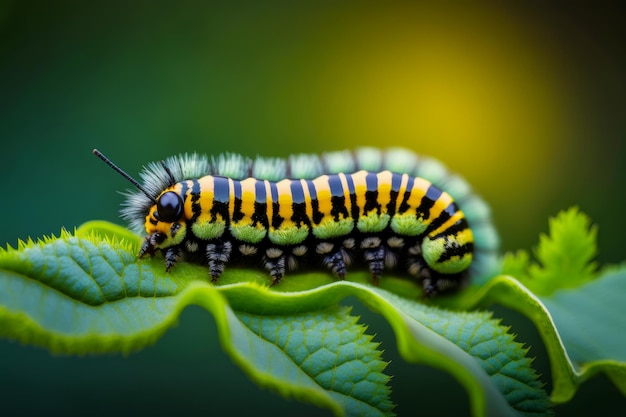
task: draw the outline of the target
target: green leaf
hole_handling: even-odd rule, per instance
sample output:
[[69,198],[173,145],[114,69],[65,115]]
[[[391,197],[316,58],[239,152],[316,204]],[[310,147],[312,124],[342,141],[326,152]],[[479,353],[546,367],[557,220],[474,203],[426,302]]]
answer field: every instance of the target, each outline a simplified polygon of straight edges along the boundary
[[[510,333],[487,313],[452,312],[401,297],[386,290],[368,285],[368,273],[350,274],[358,282],[337,281],[324,274],[314,273],[291,276],[275,288],[268,288],[269,281],[262,270],[228,268],[217,287],[208,283],[206,267],[182,262],[170,273],[164,273],[163,259],[137,260],[135,255],[140,239],[116,226],[96,221],[78,229],[74,235],[63,232],[60,238],[24,244],[0,253],[0,335],[65,353],[129,352],[152,343],[175,322],[183,308],[192,304],[202,306],[215,317],[221,346],[252,380],[283,395],[329,408],[337,415],[392,415],[388,377],[383,372],[385,365],[378,346],[339,302],[352,296],[387,319],[396,334],[399,353],[409,363],[420,363],[446,370],[468,390],[472,415],[549,415],[549,403],[523,348]],[[420,291],[410,281],[388,277],[382,286],[415,297]]]
[[[623,330],[624,326],[623,320],[626,315],[626,306],[623,299],[626,292],[626,267],[603,274],[598,278],[576,289],[559,290],[549,297],[539,297],[550,313],[567,353],[569,364],[574,371],[575,378],[573,383],[580,383],[598,372],[604,372],[626,396],[626,334]],[[563,399],[569,398],[563,394]],[[567,374],[560,377],[565,378]]]
[[276,388],[280,391],[291,389],[300,378],[304,378],[303,384],[315,387],[320,391],[320,395],[327,394],[352,415],[384,416],[390,414],[393,405],[390,400],[389,377],[382,373],[387,364],[380,359],[381,352],[377,350],[379,344],[371,342],[371,337],[364,334],[365,327],[357,324],[357,318],[349,316],[349,308],[332,307],[328,310],[287,316],[269,316],[238,313],[238,318],[248,327],[247,338],[251,341],[247,345],[256,357],[255,366],[264,365],[268,374],[276,373],[276,369],[281,369],[280,382]]
[[550,358],[553,383],[552,400],[558,404],[571,399],[582,382],[598,372],[604,372],[626,396],[626,334],[623,330],[623,319],[626,315],[626,303],[622,300],[626,290],[626,266],[608,269],[600,274],[595,273],[596,265],[592,260],[596,252],[596,227],[590,227],[589,218],[574,208],[559,214],[550,224],[550,236],[542,236],[536,252],[541,264],[531,262],[527,252],[506,255],[502,270],[511,275],[522,278],[518,281],[510,276],[499,276],[492,280],[484,287],[460,297],[465,299],[461,304],[467,308],[484,307],[494,304],[500,304],[520,312],[533,321],[543,340]]
[[[399,348],[407,361],[423,362],[433,364],[438,364],[457,378],[471,395],[485,400],[486,415],[549,415],[547,397],[531,365],[532,360],[526,357],[527,350],[519,343],[515,342],[507,327],[499,326],[499,320],[493,320],[489,312],[454,312],[424,305],[378,290],[402,315],[403,325],[407,326],[412,338],[402,339],[398,329]],[[483,411],[478,408],[484,404],[475,403],[474,415],[480,415]],[[393,326],[398,317],[388,317]]]
[[113,351],[127,352],[154,342],[175,320],[176,299],[171,297],[181,291],[190,281],[183,276],[176,277],[165,275],[155,264],[137,262],[127,243],[75,237],[63,231],[59,239],[49,239],[36,243],[20,244],[19,250],[0,251],[1,282],[0,301],[0,327],[3,335],[23,342],[45,347],[55,352],[74,353],[99,353]]
[[597,252],[597,228],[591,225],[591,219],[574,207],[562,212],[555,218],[549,220],[549,235],[542,234],[538,245],[534,252],[539,263],[524,264],[530,257],[524,252],[519,252],[515,255],[506,256],[502,272],[516,277],[534,293],[540,295],[548,295],[560,288],[574,288],[594,278],[597,264],[592,261]]

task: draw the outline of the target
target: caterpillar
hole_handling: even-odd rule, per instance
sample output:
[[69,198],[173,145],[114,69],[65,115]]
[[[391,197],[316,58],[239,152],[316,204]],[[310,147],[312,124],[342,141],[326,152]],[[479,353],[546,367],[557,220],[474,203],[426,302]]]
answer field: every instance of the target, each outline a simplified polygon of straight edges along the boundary
[[460,177],[452,175],[436,160],[419,156],[408,150],[399,148],[386,149],[360,148],[353,151],[338,151],[317,155],[307,154],[293,155],[286,159],[258,157],[254,159],[229,153],[210,158],[193,153],[170,157],[162,161],[149,163],[140,174],[143,186],[96,149],[92,152],[137,187],[126,192],[121,215],[135,232],[147,234],[139,252],[139,257],[163,253],[167,272],[182,259],[198,260],[208,266],[211,282],[216,282],[228,263],[240,258],[258,258],[271,277],[271,285],[277,285],[288,270],[295,270],[302,263],[322,266],[341,279],[345,279],[349,265],[360,260],[366,265],[376,286],[385,269],[397,268],[421,282],[425,296],[453,291],[475,276],[484,276],[493,270],[496,261],[497,237],[486,206]]

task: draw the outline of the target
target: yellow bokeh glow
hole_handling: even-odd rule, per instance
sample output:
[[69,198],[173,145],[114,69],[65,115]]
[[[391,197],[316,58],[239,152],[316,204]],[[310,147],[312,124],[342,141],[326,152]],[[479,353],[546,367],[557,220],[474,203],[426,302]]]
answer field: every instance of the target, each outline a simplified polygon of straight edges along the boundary
[[405,13],[398,11],[382,15],[374,13],[334,40],[334,50],[327,69],[319,75],[319,85],[331,86],[324,89],[325,99],[335,115],[335,128],[342,131],[336,136],[346,138],[346,147],[364,143],[407,146],[420,153],[435,156],[474,181],[496,183],[513,193],[528,185],[528,175],[543,177],[549,174],[561,141],[570,130],[563,84],[557,75],[553,62],[533,28],[517,21],[515,17],[504,12],[461,10],[455,12],[434,10],[422,14],[412,8]]

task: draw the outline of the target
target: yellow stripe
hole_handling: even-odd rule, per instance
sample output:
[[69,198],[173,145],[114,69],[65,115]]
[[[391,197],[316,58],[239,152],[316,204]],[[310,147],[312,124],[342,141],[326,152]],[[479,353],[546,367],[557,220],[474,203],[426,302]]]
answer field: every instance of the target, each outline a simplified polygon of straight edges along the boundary
[[235,203],[234,205],[235,197],[234,180],[230,178],[228,178],[229,188],[229,202],[228,207],[229,219],[232,219],[234,214],[234,209]]
[[291,218],[293,214],[293,199],[291,191],[291,186],[292,180],[287,179],[279,181],[276,185],[277,186],[279,209],[279,215],[284,219],[281,227],[293,225]]
[[378,202],[382,207],[382,212],[386,213],[387,206],[391,200],[391,189],[392,173],[389,171],[383,171],[377,174],[378,186]]
[[343,191],[345,206],[348,213],[348,217],[350,217],[351,210],[351,206],[350,195],[347,179],[345,174],[341,173],[338,174],[338,175],[340,179]]
[[453,201],[452,197],[446,192],[442,192],[442,193],[433,206],[430,211],[430,215],[427,223],[429,223],[440,216],[441,214]]
[[[187,196],[191,194],[192,180],[186,180],[187,190],[185,196],[181,196],[184,202],[184,211],[186,219],[191,219],[193,215],[191,198]],[[180,193],[182,190],[182,182],[176,183],[175,190]]]
[[329,179],[328,175],[323,175],[313,180],[314,185],[316,189],[319,211],[326,217],[330,216],[331,208],[332,208],[331,201],[331,195],[330,186],[328,180]]
[[271,192],[270,182],[267,180],[263,180],[263,182],[265,189],[266,199],[267,203],[266,207],[266,211],[269,224],[271,225],[273,212],[273,204]]
[[474,241],[472,230],[468,228],[462,231],[458,233],[457,233],[455,237],[457,242],[462,245],[469,243],[473,243]]
[[426,191],[431,184],[430,182],[420,177],[416,177],[413,183],[413,186],[407,204],[411,207],[407,212],[411,214],[416,214],[416,209],[420,204],[425,195]]
[[242,203],[241,210],[244,215],[244,217],[240,223],[245,224],[251,224],[251,219],[254,212],[254,203],[256,199],[255,185],[258,180],[252,178],[248,178],[241,181],[242,197]]
[[303,180],[300,180],[303,190],[305,203],[306,213],[307,217],[312,221],[313,216],[312,203],[311,194],[307,181]]
[[398,195],[396,203],[396,208],[397,210],[399,206],[402,202],[407,186],[409,178],[409,174],[403,174],[402,176],[401,183],[399,188]]
[[366,181],[367,171],[362,170],[352,174],[356,197],[356,205],[358,206],[360,215],[364,215],[365,200],[365,195],[367,190]]
[[201,213],[198,219],[199,220],[209,216],[209,213],[213,205],[214,197],[214,180],[213,176],[206,176],[200,179],[199,178],[200,192],[200,197],[198,201],[201,209]]
[[[444,233],[447,229],[451,227],[458,221],[464,218],[464,213],[463,215],[462,211],[458,211],[439,227],[428,234],[430,236],[435,236],[441,233]],[[470,229],[465,229],[468,230]]]

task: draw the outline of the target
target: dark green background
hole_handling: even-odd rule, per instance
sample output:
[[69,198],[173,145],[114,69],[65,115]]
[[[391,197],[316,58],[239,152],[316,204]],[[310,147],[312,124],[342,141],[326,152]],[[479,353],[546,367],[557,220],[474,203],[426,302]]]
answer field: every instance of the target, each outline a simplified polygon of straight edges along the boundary
[[[128,185],[89,153],[96,146],[135,176],[143,164],[183,151],[214,153],[225,151],[276,156],[368,145],[383,146],[399,145],[437,157],[465,176],[491,204],[505,250],[530,247],[547,228],[547,217],[575,203],[599,224],[600,262],[615,263],[624,260],[623,227],[626,92],[622,13],[602,6],[493,5],[475,6],[369,2],[153,2],[0,1],[0,172],[5,184],[1,201],[0,243],[55,233],[95,218],[118,222],[119,194]],[[256,415],[323,415],[320,411],[255,388],[220,350],[211,317],[192,307],[156,346],[125,358],[113,356],[95,358],[51,357],[47,352],[0,341],[0,415],[90,415],[121,414]],[[388,326],[366,310],[356,307],[386,350],[399,414],[466,411],[467,398],[456,382],[443,373],[422,367],[401,365]],[[584,414],[611,407],[625,408],[625,401],[602,376],[584,385],[572,403],[558,408],[561,415]],[[497,313],[529,345],[548,384],[549,366],[532,326],[518,316],[498,308]]]

